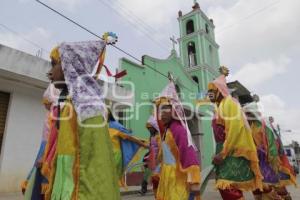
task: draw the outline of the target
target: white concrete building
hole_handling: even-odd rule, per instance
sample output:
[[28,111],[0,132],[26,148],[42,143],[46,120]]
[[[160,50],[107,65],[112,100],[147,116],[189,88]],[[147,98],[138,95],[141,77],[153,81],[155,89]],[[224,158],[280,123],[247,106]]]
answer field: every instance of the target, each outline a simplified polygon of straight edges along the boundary
[[[48,84],[46,74],[50,68],[50,63],[45,60],[5,46],[0,44],[0,193],[20,191],[20,182],[25,179],[33,163],[38,150],[41,138],[43,122],[45,115],[45,110],[41,102],[43,93]],[[133,97],[132,92],[124,89],[115,85],[109,84],[106,99],[112,102],[119,103],[125,107],[129,104],[133,104]],[[112,91],[120,95],[129,97],[120,99],[115,98]]]

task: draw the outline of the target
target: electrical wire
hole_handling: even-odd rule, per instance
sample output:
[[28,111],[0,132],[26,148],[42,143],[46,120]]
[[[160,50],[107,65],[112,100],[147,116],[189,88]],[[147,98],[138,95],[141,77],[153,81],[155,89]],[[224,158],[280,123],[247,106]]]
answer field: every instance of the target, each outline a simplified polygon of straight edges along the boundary
[[[75,21],[58,11],[48,5],[44,3],[39,0],[34,0],[37,2],[47,8],[54,12],[65,19],[74,24],[82,29],[86,31],[92,35],[102,40],[103,40],[103,38],[90,30],[84,26]],[[163,73],[151,66],[145,63],[144,63],[139,59],[133,55],[124,50],[117,46],[113,44],[111,44],[111,46],[138,62],[143,64],[145,66],[157,73],[168,79],[169,79],[169,76]],[[187,87],[182,84],[180,85],[189,91],[193,93],[194,92]]]
[[0,23],[0,26],[10,32],[14,34],[18,37],[34,46],[48,53],[50,53],[49,50],[46,49],[42,47],[38,44],[24,37],[16,31],[12,29],[4,24]]

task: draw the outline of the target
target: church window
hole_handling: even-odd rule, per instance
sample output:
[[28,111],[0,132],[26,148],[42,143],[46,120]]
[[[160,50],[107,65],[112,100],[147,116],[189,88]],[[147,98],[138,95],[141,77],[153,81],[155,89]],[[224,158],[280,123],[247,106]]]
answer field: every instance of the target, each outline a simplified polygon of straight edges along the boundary
[[194,32],[194,24],[193,20],[189,20],[186,25],[186,34],[190,34]]
[[213,49],[211,45],[209,45],[209,52],[210,64],[213,65],[214,63],[214,58]]
[[207,34],[209,34],[209,25],[207,24],[205,24],[205,29]]

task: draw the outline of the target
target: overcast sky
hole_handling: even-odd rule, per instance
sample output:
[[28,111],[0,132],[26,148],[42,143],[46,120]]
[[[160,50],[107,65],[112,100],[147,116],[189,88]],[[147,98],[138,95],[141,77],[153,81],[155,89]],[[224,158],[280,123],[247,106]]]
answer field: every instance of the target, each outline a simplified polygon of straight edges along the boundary
[[[299,100],[300,85],[297,81],[300,73],[299,65],[300,61],[300,0],[198,0],[201,8],[209,17],[213,19],[216,26],[216,40],[220,47],[220,62],[230,68],[231,72],[229,80],[238,80],[252,92],[260,96],[265,116],[273,115],[283,130],[292,130],[292,133],[282,133],[285,144],[292,140],[300,141],[300,109]],[[169,55],[172,45],[169,39],[172,36],[179,37],[177,14],[179,9],[185,13],[189,12],[194,0],[42,0],[44,2],[80,23],[99,35],[107,31],[112,31],[117,33],[119,37],[118,45],[138,58],[145,54],[160,58],[165,58]],[[88,33],[82,30],[41,6],[33,0],[0,0],[0,43],[16,48],[35,55],[40,48],[44,48],[43,57],[47,58],[51,48],[63,41],[74,41],[96,39]],[[109,47],[106,62],[113,69],[118,67],[118,58],[127,56]]]

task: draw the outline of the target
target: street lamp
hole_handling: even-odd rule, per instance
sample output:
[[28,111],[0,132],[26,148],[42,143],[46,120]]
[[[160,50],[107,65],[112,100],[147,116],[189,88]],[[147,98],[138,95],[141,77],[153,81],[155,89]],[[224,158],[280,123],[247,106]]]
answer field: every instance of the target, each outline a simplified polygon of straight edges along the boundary
[[280,130],[283,132],[290,133],[294,132],[293,131],[289,129],[287,130]]
[[277,126],[277,129],[279,133],[279,137],[281,138],[281,133],[292,133],[292,130],[290,129],[285,130],[280,128],[279,123]]
[[[281,137],[281,133],[296,133],[290,129],[281,129],[280,125],[278,123],[277,125],[277,129],[279,137],[280,139]],[[270,124],[274,123],[274,117],[270,116],[269,115],[269,120]]]

